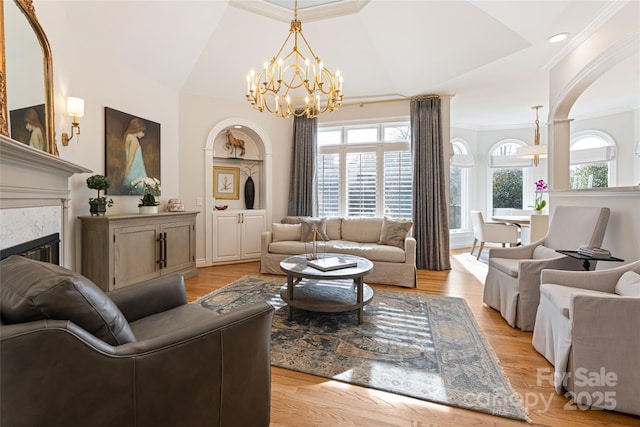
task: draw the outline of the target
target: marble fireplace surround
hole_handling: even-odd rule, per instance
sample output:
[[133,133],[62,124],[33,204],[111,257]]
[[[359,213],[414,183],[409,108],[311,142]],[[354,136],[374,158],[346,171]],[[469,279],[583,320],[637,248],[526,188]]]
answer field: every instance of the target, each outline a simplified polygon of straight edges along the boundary
[[91,173],[91,170],[14,141],[0,134],[0,248],[6,248],[53,233],[59,233],[61,242],[60,255],[60,264],[65,266],[65,247],[70,240],[69,233],[69,178],[76,173]]

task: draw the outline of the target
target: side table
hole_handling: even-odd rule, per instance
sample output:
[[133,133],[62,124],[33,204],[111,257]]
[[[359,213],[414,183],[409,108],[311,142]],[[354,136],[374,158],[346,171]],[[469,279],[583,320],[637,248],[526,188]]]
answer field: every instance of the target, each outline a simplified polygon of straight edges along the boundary
[[598,256],[594,257],[577,252],[579,251],[567,250],[556,250],[556,252],[563,254],[572,258],[577,259],[583,260],[583,268],[586,272],[590,270],[590,261],[608,261],[623,262],[624,260],[616,257],[610,256]]

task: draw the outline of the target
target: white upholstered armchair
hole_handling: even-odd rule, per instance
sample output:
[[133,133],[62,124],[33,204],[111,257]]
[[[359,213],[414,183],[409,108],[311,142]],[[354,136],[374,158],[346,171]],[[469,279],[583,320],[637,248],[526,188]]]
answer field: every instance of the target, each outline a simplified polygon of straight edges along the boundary
[[[570,392],[576,404],[596,407],[640,415],[640,371],[638,367],[640,355],[640,261],[607,270],[580,272],[544,270],[541,275],[540,299],[533,336],[533,347],[554,365],[554,384],[557,393],[561,394],[563,388]],[[584,381],[589,377],[593,381]]]
[[508,243],[513,246],[517,244],[518,240],[518,228],[515,224],[493,223],[488,223],[484,221],[482,213],[479,211],[471,211],[471,219],[473,230],[474,241],[471,250],[472,255],[478,241],[480,244],[477,255],[477,259],[479,259],[484,246],[485,242],[501,243],[504,248],[506,243]]
[[[572,270],[582,270],[582,261],[557,253],[555,249],[575,250],[582,245],[599,246],[603,239],[610,212],[609,208],[593,207],[557,206],[551,218],[548,231],[544,238],[530,244],[513,248],[493,248],[489,250],[489,266],[484,288],[483,303],[499,311],[508,324],[524,331],[533,331],[536,312],[540,297],[540,274],[543,269]],[[590,268],[595,269],[596,262],[592,262]]]

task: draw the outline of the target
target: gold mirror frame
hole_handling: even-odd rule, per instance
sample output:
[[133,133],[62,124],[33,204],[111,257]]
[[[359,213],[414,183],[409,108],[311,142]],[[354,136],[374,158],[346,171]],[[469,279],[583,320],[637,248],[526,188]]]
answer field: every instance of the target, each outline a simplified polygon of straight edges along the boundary
[[[46,147],[45,151],[58,157],[59,154],[55,140],[54,113],[53,78],[52,53],[48,40],[36,16],[33,0],[13,0],[24,15],[28,22],[31,26],[39,42],[42,50],[43,66],[45,109]],[[0,38],[0,43],[2,47],[2,53],[0,56],[0,133],[9,137],[7,94],[5,45],[4,22],[4,1],[0,5]]]

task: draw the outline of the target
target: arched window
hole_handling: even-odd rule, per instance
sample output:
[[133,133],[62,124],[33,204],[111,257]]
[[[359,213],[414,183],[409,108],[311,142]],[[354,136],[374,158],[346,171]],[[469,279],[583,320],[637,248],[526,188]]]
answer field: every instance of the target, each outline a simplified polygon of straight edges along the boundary
[[532,159],[523,158],[516,156],[516,150],[520,147],[527,145],[524,141],[513,139],[506,139],[495,144],[490,151],[489,166],[491,188],[490,195],[490,202],[492,215],[508,214],[514,209],[523,210],[523,202],[525,193],[523,184],[527,181],[527,175],[526,168],[532,166]]
[[460,230],[465,229],[468,222],[469,202],[468,204],[469,190],[469,176],[468,169],[474,166],[474,159],[470,152],[468,145],[462,138],[453,138],[451,141],[451,149],[452,153],[450,165],[450,230]]
[[614,178],[615,154],[615,143],[609,135],[603,132],[592,130],[588,130],[575,133],[571,138],[570,147],[570,189],[601,188],[615,186]]

